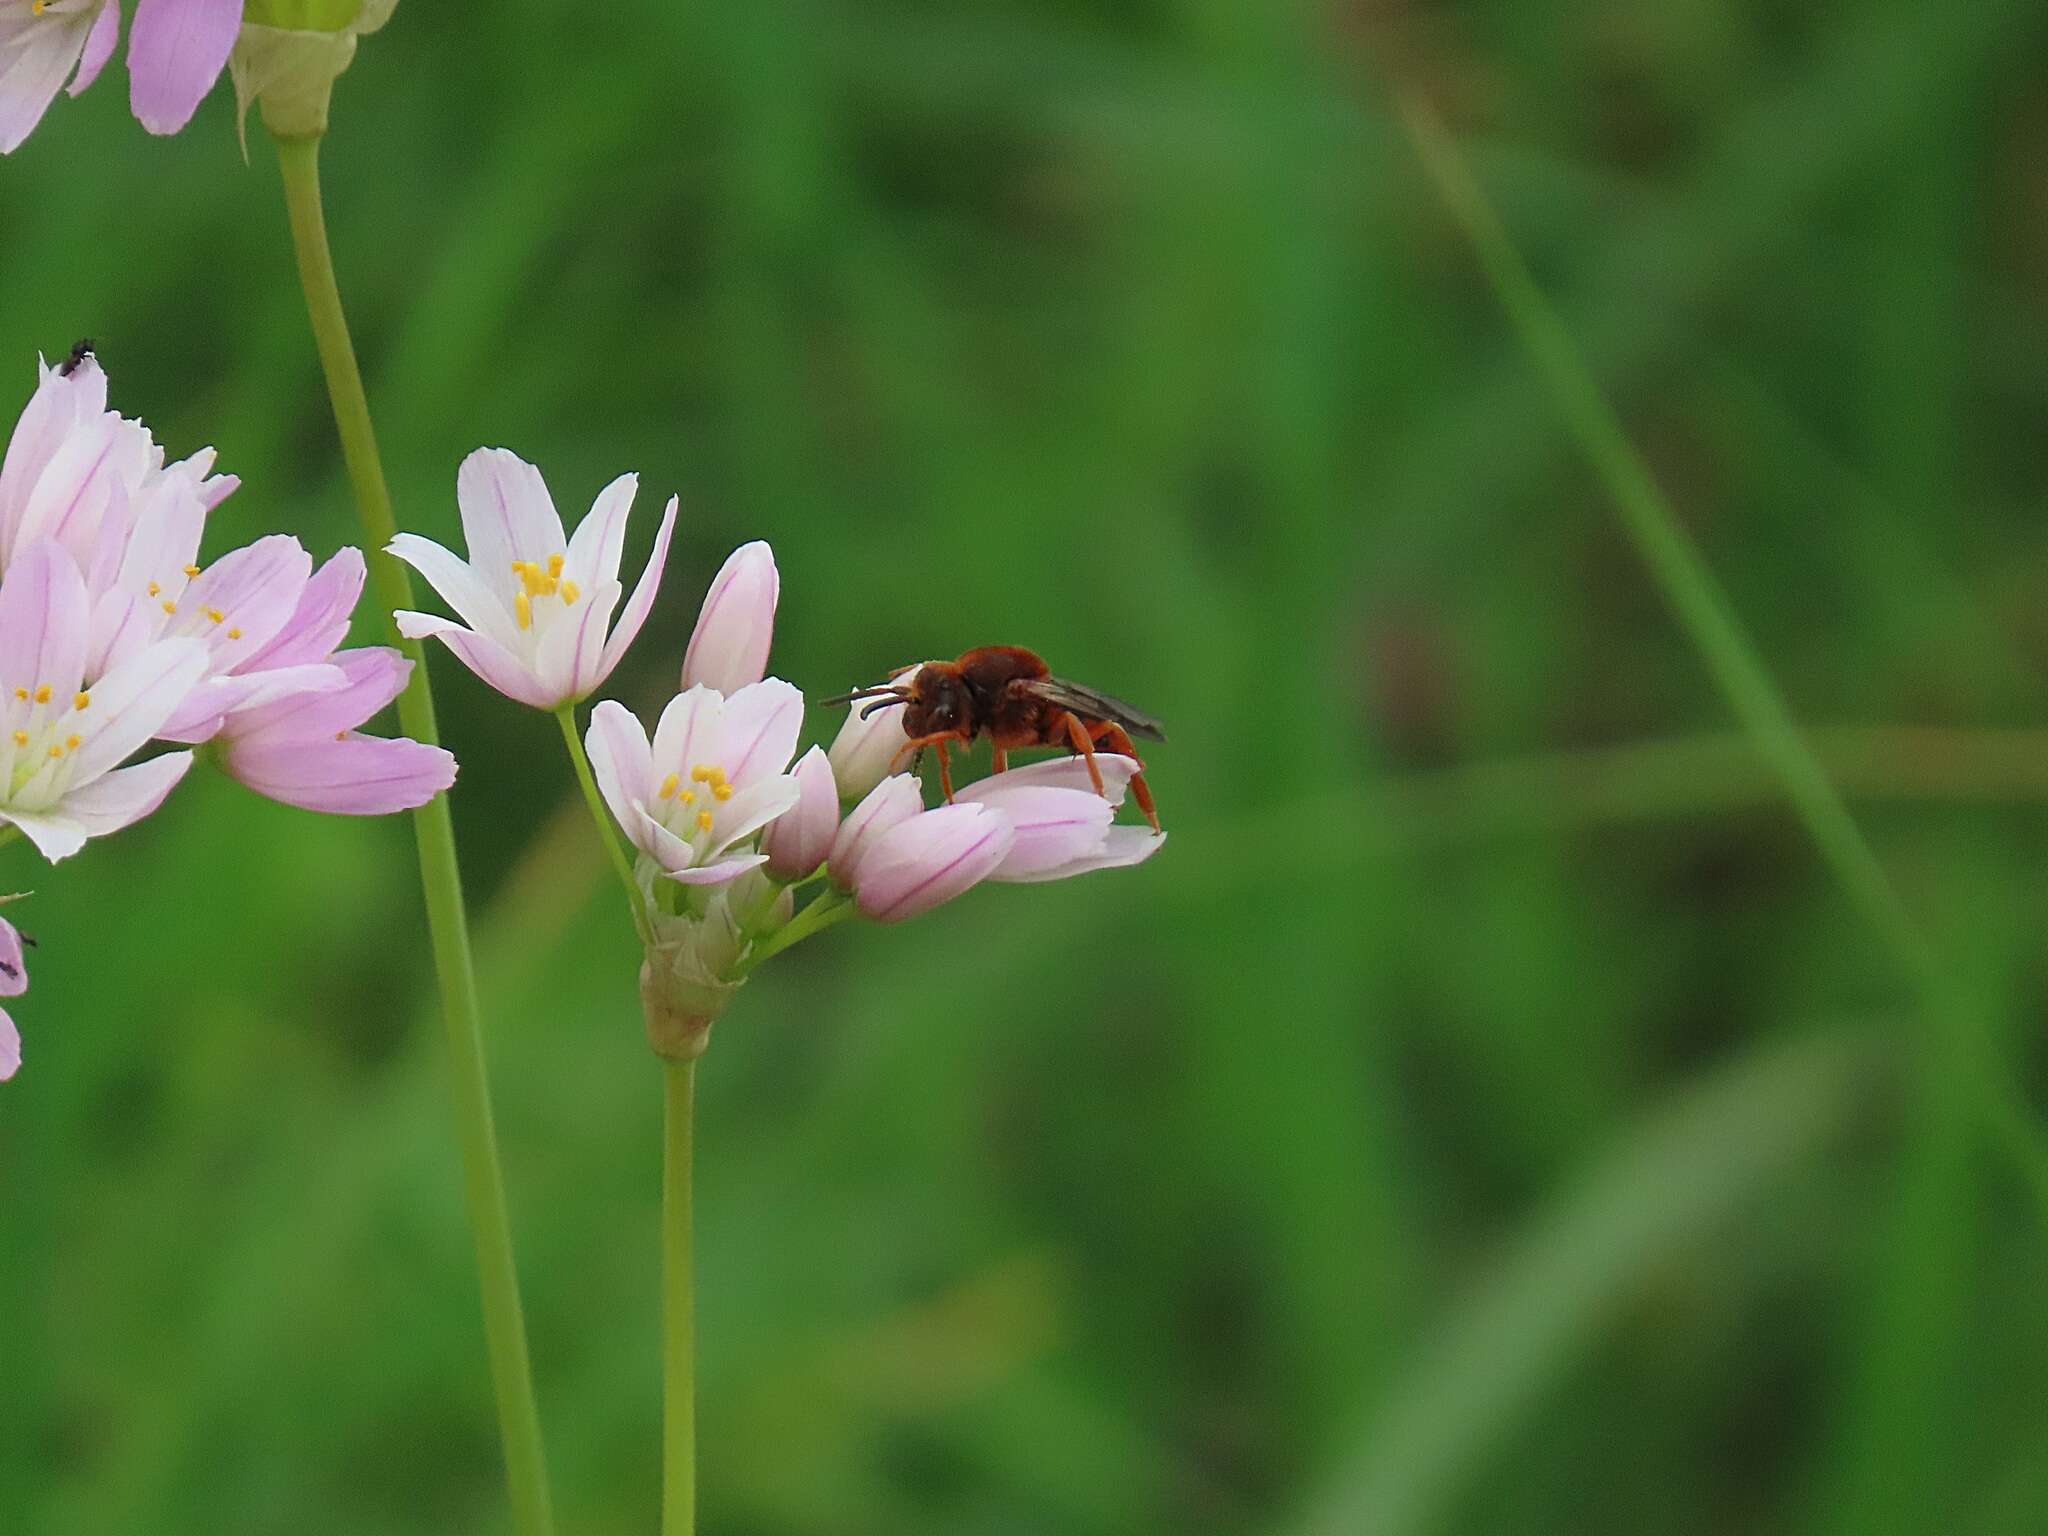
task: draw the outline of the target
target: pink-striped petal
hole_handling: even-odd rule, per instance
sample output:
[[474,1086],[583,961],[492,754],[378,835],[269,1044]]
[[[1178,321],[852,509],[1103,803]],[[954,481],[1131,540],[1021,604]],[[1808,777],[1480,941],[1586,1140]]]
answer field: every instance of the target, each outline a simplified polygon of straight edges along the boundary
[[797,763],[792,773],[800,791],[796,805],[766,828],[761,846],[768,858],[769,872],[779,879],[789,881],[809,877],[828,857],[839,823],[839,797],[829,760],[823,748],[814,745]]
[[75,562],[60,546],[45,540],[33,541],[20,551],[0,582],[0,687],[33,689],[46,684],[59,699],[76,692],[83,677],[90,630],[90,607],[83,579]]
[[645,730],[635,715],[614,701],[606,700],[594,706],[584,740],[594,779],[612,815],[638,846],[646,847],[639,836],[641,812],[653,795],[653,757]]
[[579,702],[602,683],[605,674],[601,667],[606,629],[622,591],[617,581],[608,581],[581,595],[567,613],[557,617],[536,648],[534,669],[543,689],[560,703]]
[[[394,649],[374,647],[336,653],[332,662],[314,667],[297,667],[259,674],[249,682],[268,683],[276,691],[237,708],[226,723],[231,737],[246,742],[325,737],[358,727],[397,697],[410,677],[412,662]],[[300,685],[292,689],[286,680],[297,680]]]
[[562,523],[538,468],[503,448],[478,448],[464,460],[458,472],[457,499],[470,563],[492,584],[510,581],[513,561],[545,564],[551,554],[566,553]]
[[920,814],[923,808],[921,789],[915,777],[903,773],[883,780],[871,790],[841,823],[828,856],[828,867],[832,880],[843,889],[851,890],[856,885],[864,858],[875,842],[892,828]]
[[84,846],[87,834],[79,823],[58,811],[35,813],[0,808],[0,822],[15,826],[25,835],[48,862],[55,863],[77,852]]
[[12,923],[0,917],[0,996],[17,996],[26,991],[28,984],[26,964],[21,936]]
[[19,1033],[10,1017],[4,1010],[0,1010],[0,1083],[9,1080],[18,1072],[22,1059]]
[[610,674],[638,634],[650,611],[659,587],[679,506],[678,498],[672,496],[668,501],[653,549],[637,583],[605,645],[601,667],[604,675]]
[[194,754],[186,751],[165,754],[134,766],[111,771],[65,794],[56,810],[78,824],[89,838],[118,832],[154,811],[190,768]]
[[76,74],[68,87],[68,94],[75,98],[91,85],[111,57],[118,42],[121,16],[118,0],[108,0],[102,6],[86,39]]
[[[517,648],[516,628],[512,615],[479,567],[435,542],[413,534],[396,534],[385,550],[414,568],[467,626],[508,650]],[[503,580],[510,584],[509,568]]]
[[618,477],[600,492],[590,510],[570,538],[565,561],[566,574],[587,587],[617,580],[623,553],[625,531],[637,491],[638,475],[630,472]]
[[1167,835],[1153,832],[1146,827],[1119,826],[1110,828],[1096,847],[1065,864],[1030,870],[1015,869],[1008,861],[988,878],[994,881],[1017,883],[1036,883],[1062,879],[1099,870],[1132,866],[1150,857],[1162,847]]
[[514,701],[551,711],[559,701],[549,697],[525,663],[497,643],[450,620],[431,615],[401,610],[393,615],[401,634],[408,638],[438,637],[458,659],[488,685]]
[[91,690],[89,707],[74,716],[82,742],[71,758],[72,782],[83,784],[121,763],[163,727],[206,673],[209,663],[205,646],[197,640],[184,638],[159,641],[106,674]]
[[965,892],[998,869],[1016,834],[1004,812],[976,804],[956,804],[918,815],[884,833],[861,861],[855,895],[862,912],[876,921],[894,922],[918,915]]
[[322,662],[346,639],[351,617],[364,585],[366,570],[363,554],[354,547],[343,547],[319,567],[302,589],[294,610],[272,638],[241,661],[243,673]]
[[785,771],[802,730],[804,705],[801,691],[784,680],[770,678],[741,688],[727,696],[710,760],[722,767],[733,784],[739,787]]
[[417,808],[451,786],[458,770],[454,757],[443,749],[404,738],[386,739],[349,732],[341,737],[287,738],[270,737],[231,744],[221,757],[223,767],[232,777],[267,798],[308,810],[333,814],[378,815]]
[[225,65],[242,22],[242,0],[137,0],[128,53],[132,112],[148,131],[158,134],[173,134],[185,126]]
[[735,550],[715,577],[704,602],[684,658],[681,680],[683,688],[703,684],[729,694],[764,678],[772,642],[774,620],[779,597],[779,575],[769,543],[756,540]]
[[687,779],[695,766],[710,762],[712,753],[719,744],[725,702],[713,689],[695,688],[678,695],[667,705],[657,723],[652,745],[653,762],[658,774],[673,771]]

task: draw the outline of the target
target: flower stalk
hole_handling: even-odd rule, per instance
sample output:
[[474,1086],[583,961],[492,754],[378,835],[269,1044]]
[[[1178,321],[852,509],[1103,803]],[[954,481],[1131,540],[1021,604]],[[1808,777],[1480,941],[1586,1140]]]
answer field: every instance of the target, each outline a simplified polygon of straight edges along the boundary
[[694,1380],[695,1341],[692,1196],[694,1059],[664,1061],[664,1141],[662,1233],[663,1277],[663,1536],[695,1536],[695,1425]]
[[[554,1522],[486,1074],[479,1004],[451,818],[445,795],[437,795],[413,813],[430,939],[450,1049],[458,1138],[461,1143],[466,1200],[477,1257],[483,1311],[514,1523],[521,1536],[551,1536]],[[399,635],[388,614],[414,605],[405,567],[383,550],[398,531],[327,241],[318,174],[319,137],[277,138],[276,143],[297,266],[378,593],[392,640],[415,664],[396,705],[405,734],[424,744],[438,745],[438,730],[422,646]]]

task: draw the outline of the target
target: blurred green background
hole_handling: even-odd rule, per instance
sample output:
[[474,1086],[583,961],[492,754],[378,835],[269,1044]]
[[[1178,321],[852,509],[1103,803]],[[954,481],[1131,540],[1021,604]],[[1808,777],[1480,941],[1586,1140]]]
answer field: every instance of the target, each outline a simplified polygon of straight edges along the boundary
[[[910,659],[1014,640],[1168,720],[1152,776],[1173,841],[1148,867],[1052,887],[992,887],[907,927],[837,930],[765,971],[723,1021],[699,1078],[704,1529],[722,1533],[2048,1532],[2048,1218],[1982,1129],[1982,1087],[1814,854],[1642,569],[1387,108],[1393,83],[1433,98],[1852,801],[2013,1088],[2043,1103],[2048,527],[2048,7],[2036,0],[1596,3],[1196,0],[807,0],[597,7],[409,2],[341,83],[326,165],[330,220],[403,524],[452,538],[454,468],[480,442],[536,459],[572,514],[620,469],[643,474],[632,569],[671,490],[685,510],[657,615],[609,691],[650,713],[669,691],[703,584],[734,543],[769,537],[784,575],[775,669],[822,696]],[[0,1093],[0,1532],[500,1532],[506,1528],[494,1425],[408,826],[312,818],[197,774],[158,817],[53,872],[15,844],[0,883],[37,889],[24,1073]],[[488,1011],[496,1102],[563,1531],[647,1532],[656,1506],[659,1078],[637,1019],[633,951],[548,720],[504,704],[436,653]],[[264,142],[241,164],[225,91],[174,141],[141,133],[114,70],[0,168],[0,416],[28,396],[34,355],[97,337],[119,404],[181,454],[210,441],[245,486],[215,517],[210,552],[281,526],[324,553],[355,536]]]

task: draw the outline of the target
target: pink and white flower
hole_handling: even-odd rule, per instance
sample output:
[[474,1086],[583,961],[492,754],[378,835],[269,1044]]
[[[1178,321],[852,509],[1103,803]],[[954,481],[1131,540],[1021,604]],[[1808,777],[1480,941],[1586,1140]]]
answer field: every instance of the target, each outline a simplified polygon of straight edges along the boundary
[[1005,812],[1017,831],[1016,842],[989,879],[1008,882],[1041,882],[1140,863],[1162,847],[1166,836],[1143,827],[1113,824],[1115,813],[1140,765],[1130,757],[1099,753],[1095,760],[1105,791],[1096,793],[1084,759],[1066,756],[1016,768],[978,781],[957,793],[955,803],[979,803]]
[[830,763],[823,749],[814,745],[798,762],[793,772],[800,794],[794,806],[764,829],[761,847],[767,858],[767,873],[784,882],[805,879],[823,864],[831,851],[839,825],[840,802]]
[[688,885],[716,885],[768,861],[754,845],[757,833],[797,804],[802,792],[795,776],[786,771],[802,726],[803,698],[792,684],[773,678],[738,689],[729,698],[706,686],[693,687],[670,702],[660,718],[651,744],[638,718],[609,699],[594,708],[585,744],[600,792],[629,840],[667,877]]
[[839,826],[828,857],[828,871],[834,883],[847,892],[856,888],[863,859],[884,834],[923,812],[922,790],[917,779],[911,774],[896,774],[873,786]]
[[[25,992],[28,980],[21,936],[10,922],[0,917],[0,997],[15,997]],[[0,1083],[9,1080],[21,1066],[21,1044],[18,1030],[5,1010],[0,1008]]]
[[118,40],[121,10],[116,0],[0,0],[0,153],[10,152],[23,142],[69,80],[69,94],[76,96],[92,84],[111,56]]
[[178,638],[149,641],[85,687],[91,612],[84,579],[63,547],[41,539],[19,550],[0,581],[0,820],[18,827],[52,862],[76,852],[89,837],[115,832],[154,810],[190,766],[191,752],[171,753],[131,767],[119,766],[163,727],[208,669],[208,650],[198,640]]
[[[909,740],[903,722],[905,711],[900,708],[873,709],[858,699],[849,706],[849,712],[828,752],[840,794],[847,799],[861,799],[901,765],[900,759]],[[912,668],[893,680],[908,687],[918,668]]]
[[961,894],[994,873],[1013,848],[1018,833],[1005,812],[982,804],[957,803],[911,817],[880,836],[859,860],[854,895],[863,914],[879,922],[896,922],[925,912]]
[[538,469],[504,449],[477,449],[462,464],[456,490],[469,560],[421,536],[400,533],[388,551],[411,564],[460,617],[460,622],[408,610],[394,616],[407,638],[437,637],[486,683],[513,700],[551,711],[585,698],[608,677],[646,620],[659,584],[679,503],[671,496],[651,556],[615,625],[611,622],[623,591],[618,576],[637,475],[622,475],[603,490],[573,536],[568,538]]
[[754,540],[732,552],[709,588],[682,664],[681,685],[685,690],[701,684],[728,694],[762,680],[766,673],[779,594],[779,575],[769,543]]

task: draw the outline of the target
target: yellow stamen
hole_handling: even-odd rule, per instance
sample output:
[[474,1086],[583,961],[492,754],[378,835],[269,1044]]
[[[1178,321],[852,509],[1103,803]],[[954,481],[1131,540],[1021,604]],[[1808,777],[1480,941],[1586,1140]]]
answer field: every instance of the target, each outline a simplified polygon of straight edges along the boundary
[[215,624],[223,622],[225,615],[219,608],[209,607],[204,610],[208,619]]
[[336,731],[334,739],[338,742],[345,741],[347,737],[347,732],[345,729]]
[[52,693],[51,685],[45,684],[37,687],[34,694],[34,701],[39,704],[48,702]]
[[39,17],[44,14],[46,7],[46,0],[31,0],[31,7],[32,15]]
[[65,747],[70,750],[76,750],[81,743],[82,738],[76,734],[71,734],[66,738]]
[[227,631],[227,637],[232,640],[237,640],[242,637],[243,631],[238,627],[230,627]]
[[695,819],[697,828],[703,831],[708,831],[712,828],[714,819],[712,813],[708,810],[698,812]]
[[177,611],[177,605],[172,600],[165,600],[161,605],[164,613],[168,615],[175,615]]
[[29,697],[29,692],[27,688],[23,687],[17,687],[14,691],[14,695],[17,700],[26,701]]
[[691,778],[693,782],[710,782],[717,772],[713,767],[701,764],[693,767],[691,771]]
[[183,567],[184,574],[190,577],[197,577],[201,572],[201,567],[196,564],[188,564]]
[[680,804],[687,805],[694,803],[696,796],[693,790],[684,789],[680,793],[678,797]]
[[53,744],[48,750],[48,756],[53,759],[60,759],[64,754],[64,748],[60,745]]
[[667,799],[675,796],[679,782],[679,775],[674,772],[670,772],[663,781],[658,792],[659,798]]
[[527,592],[522,590],[515,595],[515,619],[518,629],[525,630],[531,626],[531,602]]
[[29,741],[29,734],[24,730],[16,730],[13,734],[14,743],[18,747],[27,745]]
[[82,711],[89,707],[91,695],[88,691],[80,691],[74,697],[73,710]]
[[551,554],[548,560],[547,571],[550,577],[560,578],[566,559],[562,553]]
[[713,786],[714,797],[721,802],[729,800],[734,792],[731,786],[724,782],[719,782]]
[[146,590],[147,595],[153,598],[159,596],[162,590],[160,584],[154,581],[148,583]]
[[560,588],[560,596],[565,605],[573,604],[580,594],[580,590],[574,581],[562,581]]

